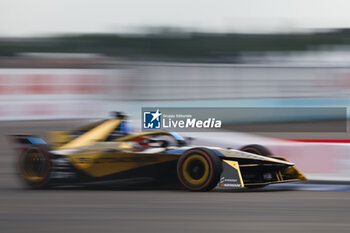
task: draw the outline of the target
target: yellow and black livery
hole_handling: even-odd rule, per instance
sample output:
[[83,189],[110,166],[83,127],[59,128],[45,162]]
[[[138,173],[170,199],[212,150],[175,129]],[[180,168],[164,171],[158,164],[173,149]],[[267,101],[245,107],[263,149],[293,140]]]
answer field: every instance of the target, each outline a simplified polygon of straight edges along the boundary
[[214,188],[223,189],[230,189],[256,187],[260,187],[270,184],[293,181],[306,180],[303,174],[295,168],[294,164],[281,157],[273,157],[264,147],[257,145],[250,145],[239,150],[227,148],[195,146],[189,146],[187,140],[175,133],[166,131],[155,131],[135,134],[131,133],[126,119],[123,114],[117,113],[114,118],[105,120],[68,132],[52,132],[51,137],[51,143],[47,144],[43,139],[34,136],[24,135],[13,135],[12,137],[19,146],[18,171],[23,181],[33,188],[46,188],[65,185],[77,185],[96,184],[100,182],[110,181],[114,185],[141,185],[156,184],[179,185],[190,191],[207,191]]

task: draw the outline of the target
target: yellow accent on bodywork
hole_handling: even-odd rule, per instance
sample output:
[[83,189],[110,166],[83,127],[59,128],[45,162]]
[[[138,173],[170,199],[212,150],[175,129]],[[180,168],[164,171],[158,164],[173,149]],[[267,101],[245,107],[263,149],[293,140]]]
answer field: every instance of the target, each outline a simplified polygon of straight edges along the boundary
[[306,181],[307,179],[302,172],[300,172],[294,165],[293,167],[288,167],[284,172],[284,173],[289,175],[293,178],[291,179],[297,179],[302,181]]
[[281,181],[283,181],[283,177],[281,171],[278,171],[278,175],[279,175]]
[[72,138],[72,136],[70,132],[68,131],[51,131],[53,132],[49,132],[49,144],[50,144],[52,148],[56,149],[65,144],[69,142]]
[[275,163],[283,164],[291,166],[294,165],[294,164],[286,160],[277,159],[277,157],[269,157],[255,154],[242,151],[233,149],[215,148],[217,150],[222,153],[225,157],[234,159],[248,159],[258,161],[265,161]]
[[280,175],[280,171],[279,171],[275,173],[277,180],[277,181],[281,181]]
[[110,153],[90,153],[82,154],[66,155],[65,157],[69,159],[70,161],[77,169],[82,171],[93,177],[99,177],[109,175],[116,173],[134,169],[145,166],[176,160],[178,159],[179,155],[169,154],[153,154],[131,153],[117,153],[114,152]]
[[137,138],[157,135],[165,135],[172,136],[171,133],[170,133],[166,131],[150,131],[152,132],[147,132],[143,133],[135,134],[130,135],[116,139],[115,141],[129,141],[134,139]]
[[259,164],[245,164],[241,165],[238,166],[242,167],[251,167],[262,166]]
[[[291,179],[297,179],[303,181],[309,180],[305,177],[305,176],[300,170],[295,167],[297,166],[292,166],[287,168],[286,168],[284,172],[284,173],[289,175],[293,178]],[[289,160],[283,157],[276,156],[272,156],[270,157],[285,161],[289,162]]]
[[239,163],[236,161],[226,160],[222,160],[232,167],[237,170],[239,177],[242,187],[242,188],[244,187],[244,183],[242,177],[239,166]]
[[156,131],[143,133],[134,135],[130,135],[114,140],[115,145],[111,148],[112,152],[106,152],[106,145],[103,143],[112,132],[122,121],[118,119],[110,119],[91,129],[87,132],[64,145],[56,149],[59,150],[66,150],[73,149],[71,154],[63,155],[71,162],[73,166],[93,177],[100,177],[141,167],[169,161],[177,160],[180,155],[162,154],[152,154],[132,153],[132,145],[128,142],[134,138],[157,134],[166,135],[172,135],[168,132],[164,131]]
[[112,119],[105,122],[98,126],[97,126],[89,131],[73,140],[66,144],[58,148],[59,149],[69,149],[79,147],[88,146],[100,141],[104,141],[116,127],[120,124],[121,120],[116,119]]

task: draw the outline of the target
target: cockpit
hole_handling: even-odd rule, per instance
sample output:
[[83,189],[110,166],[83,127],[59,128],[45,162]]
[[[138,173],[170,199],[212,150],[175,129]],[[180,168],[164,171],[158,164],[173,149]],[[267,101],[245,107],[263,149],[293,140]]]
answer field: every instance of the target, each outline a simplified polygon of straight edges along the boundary
[[186,146],[187,144],[186,140],[178,134],[174,132],[164,131],[153,131],[133,134],[131,124],[125,118],[125,116],[118,115],[118,119],[110,119],[97,122],[69,132],[53,132],[51,136],[54,136],[51,141],[56,149],[68,149],[99,150],[107,149],[138,152],[153,148],[161,148],[165,149],[169,147],[179,147]]

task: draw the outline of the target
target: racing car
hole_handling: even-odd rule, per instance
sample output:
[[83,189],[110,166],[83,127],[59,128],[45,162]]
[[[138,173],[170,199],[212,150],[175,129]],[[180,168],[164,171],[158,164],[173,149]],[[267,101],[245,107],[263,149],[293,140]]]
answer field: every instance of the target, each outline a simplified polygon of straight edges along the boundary
[[29,187],[39,189],[70,185],[82,185],[95,184],[107,181],[114,185],[141,185],[156,184],[180,186],[191,191],[208,191],[214,188],[223,189],[257,188],[270,184],[295,181],[306,180],[305,176],[295,167],[293,163],[281,157],[274,157],[265,147],[258,145],[249,145],[239,149],[199,146],[190,146],[191,141],[174,132],[160,130],[147,132],[135,133],[131,132],[129,123],[124,114],[116,113],[114,117],[91,124],[71,131],[57,132],[52,132],[52,139],[50,143],[39,137],[28,135],[11,135],[17,146],[18,155],[17,166],[20,177]]

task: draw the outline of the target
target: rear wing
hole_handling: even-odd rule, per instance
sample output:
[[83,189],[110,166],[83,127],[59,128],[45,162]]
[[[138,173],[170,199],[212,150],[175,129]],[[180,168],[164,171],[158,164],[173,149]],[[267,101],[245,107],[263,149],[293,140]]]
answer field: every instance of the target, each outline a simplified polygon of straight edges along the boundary
[[47,144],[43,138],[33,135],[9,135],[8,137],[11,142],[15,145],[15,148],[24,147],[22,146],[29,145],[42,145]]

